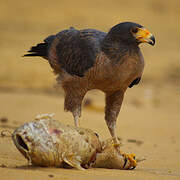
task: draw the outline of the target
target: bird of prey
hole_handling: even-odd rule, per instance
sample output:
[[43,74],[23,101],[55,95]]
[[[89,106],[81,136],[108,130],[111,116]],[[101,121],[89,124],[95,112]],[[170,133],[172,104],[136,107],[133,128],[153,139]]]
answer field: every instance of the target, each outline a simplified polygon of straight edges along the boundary
[[88,91],[94,89],[99,89],[105,93],[105,119],[116,148],[119,144],[116,133],[116,122],[123,100],[124,95],[128,87],[130,88],[139,83],[144,69],[144,60],[141,52],[139,46],[140,43],[147,43],[151,45],[155,45],[155,38],[150,32],[141,25],[133,22],[122,22],[112,27],[108,33],[93,29],[88,29],[78,30],[72,27],[66,30],[64,30],[54,35],[47,37],[44,42],[32,47],[25,56],[40,56],[47,59],[54,72],[57,76],[57,80],[61,85],[65,93],[64,110],[72,112],[74,119],[75,126],[79,126],[79,119],[81,115],[81,106],[83,98]]

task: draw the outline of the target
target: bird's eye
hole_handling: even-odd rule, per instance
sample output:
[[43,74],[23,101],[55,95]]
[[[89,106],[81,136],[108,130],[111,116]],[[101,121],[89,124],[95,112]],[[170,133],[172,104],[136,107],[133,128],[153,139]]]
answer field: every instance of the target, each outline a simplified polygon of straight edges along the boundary
[[138,32],[138,28],[136,27],[134,27],[130,30],[134,33],[137,33]]

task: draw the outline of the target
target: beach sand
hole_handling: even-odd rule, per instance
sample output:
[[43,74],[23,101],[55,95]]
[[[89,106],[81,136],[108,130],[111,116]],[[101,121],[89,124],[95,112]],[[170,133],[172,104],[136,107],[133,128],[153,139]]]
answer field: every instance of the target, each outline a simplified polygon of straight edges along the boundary
[[[41,179],[90,180],[102,179],[107,180],[112,179],[131,180],[129,179],[139,180],[180,179],[180,113],[179,109],[180,105],[180,55],[179,51],[180,43],[180,25],[178,24],[180,16],[179,9],[180,1],[143,0],[135,1],[123,1],[119,0],[107,1],[96,0],[86,1],[78,0],[73,2],[67,1],[47,1],[39,0],[25,1],[17,0],[15,1],[3,0],[0,7],[0,46],[1,50],[0,59],[0,131],[6,135],[0,138],[0,179],[5,180],[24,180]],[[147,159],[139,163],[136,169],[132,170],[100,169],[89,169],[85,171],[80,171],[75,169],[45,168],[29,166],[26,159],[19,153],[9,136],[14,129],[22,125],[26,122],[32,121],[37,114],[46,113],[55,113],[55,119],[67,124],[74,124],[71,113],[64,112],[63,104],[64,102],[62,90],[56,88],[55,78],[47,62],[39,58],[32,58],[26,59],[21,57],[30,46],[40,42],[46,37],[63,29],[73,26],[79,29],[86,28],[94,28],[105,31],[121,21],[135,21],[145,26],[155,35],[157,44],[153,47],[148,45],[140,45],[146,62],[145,70],[142,81],[139,85],[132,88],[127,91],[123,105],[117,121],[117,133],[121,140],[122,145],[121,150],[130,153],[135,153],[137,158],[143,158]],[[92,129],[99,134],[101,139],[105,139],[110,137],[104,118],[104,95],[99,91],[93,90],[87,94],[85,101],[90,101],[89,105],[83,106],[82,116],[79,123],[83,127]]]

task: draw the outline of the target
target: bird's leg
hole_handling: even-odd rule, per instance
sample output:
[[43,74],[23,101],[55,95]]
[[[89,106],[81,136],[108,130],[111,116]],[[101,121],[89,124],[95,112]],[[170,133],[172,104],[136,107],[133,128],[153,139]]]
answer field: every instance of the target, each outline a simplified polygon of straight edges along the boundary
[[113,139],[114,146],[118,149],[120,144],[116,134],[116,120],[118,116],[122,103],[124,95],[124,91],[116,91],[114,92],[110,92],[106,93],[106,98],[105,115],[105,119],[111,135]]
[[74,119],[74,123],[77,128],[79,125],[79,119],[81,116],[81,106],[83,98],[85,94],[86,93],[82,93],[82,92],[80,89],[77,93],[74,89],[73,91],[67,90],[66,92],[64,104],[64,108],[67,112],[68,111],[72,112]]
[[79,107],[72,112],[74,119],[74,123],[76,127],[79,127],[79,119],[81,116],[81,107]]

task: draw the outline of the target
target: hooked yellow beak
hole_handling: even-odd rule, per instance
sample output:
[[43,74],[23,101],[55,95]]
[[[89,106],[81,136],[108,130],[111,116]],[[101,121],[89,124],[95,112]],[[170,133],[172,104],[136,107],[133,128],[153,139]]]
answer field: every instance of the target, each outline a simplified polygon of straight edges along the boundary
[[154,44],[155,46],[155,38],[148,30],[143,27],[142,28],[136,27],[136,30],[132,30],[133,37],[134,36],[137,40],[138,42],[143,43],[147,43],[153,46]]

